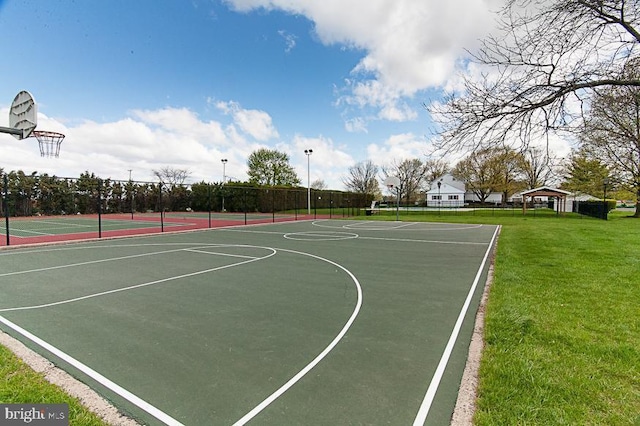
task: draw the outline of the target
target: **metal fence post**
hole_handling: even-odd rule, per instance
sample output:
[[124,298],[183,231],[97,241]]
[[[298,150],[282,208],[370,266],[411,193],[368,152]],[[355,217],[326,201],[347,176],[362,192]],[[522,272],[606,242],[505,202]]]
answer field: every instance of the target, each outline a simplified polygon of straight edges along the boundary
[[98,219],[98,238],[102,238],[102,230],[101,221],[102,207],[101,188],[102,180],[98,179],[97,183],[98,187],[97,189],[98,195],[98,203],[97,207]]
[[8,177],[6,173],[3,176],[4,189],[3,194],[3,199],[2,201],[5,215],[6,245],[9,246],[10,244],[9,218],[8,193]]

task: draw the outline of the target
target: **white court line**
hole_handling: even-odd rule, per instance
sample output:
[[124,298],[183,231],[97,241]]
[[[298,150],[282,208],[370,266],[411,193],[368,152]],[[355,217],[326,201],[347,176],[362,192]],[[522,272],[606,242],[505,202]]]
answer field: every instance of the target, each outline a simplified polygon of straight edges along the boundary
[[452,241],[426,240],[416,239],[407,239],[393,238],[371,237],[364,237],[360,236],[359,239],[368,240],[394,241],[401,242],[412,242],[425,243],[444,244],[467,245],[486,245],[486,242],[474,242]]
[[341,265],[325,258],[307,253],[284,249],[277,250],[308,256],[329,263],[342,270],[349,275],[355,284],[357,292],[357,302],[352,314],[339,333],[322,352],[307,365],[282,386],[235,423],[233,426],[241,426],[246,424],[288,390],[300,380],[329,354],[346,334],[358,315],[362,305],[362,289],[358,280],[351,272]]
[[242,255],[232,254],[216,252],[212,252],[204,250],[192,249],[185,249],[182,251],[184,251],[203,254],[219,256],[224,256],[241,258],[252,259],[260,259],[260,257],[250,256],[246,256]]
[[175,249],[157,252],[139,254],[103,259],[75,263],[63,265],[54,266],[14,272],[0,274],[0,277],[9,276],[32,273],[35,272],[41,272],[67,268],[107,262],[121,260],[130,259],[140,257],[150,256],[175,252],[182,251],[182,247],[177,249]]
[[[258,231],[251,229],[241,229],[240,227],[236,228],[230,227],[225,227],[221,228],[215,228],[216,231],[223,231],[242,232],[247,233],[266,234],[270,234],[281,235],[285,234],[285,232],[279,231]],[[252,225],[255,226],[259,226],[264,224],[259,224],[257,225]]]
[[[486,242],[469,242],[449,241],[431,240],[409,239],[394,238],[372,237],[365,237],[358,234],[352,234],[357,236],[357,239],[368,240],[393,241],[404,242],[414,242],[423,243],[444,244],[469,245],[486,245]],[[265,234],[282,235],[286,238],[294,232],[284,233],[280,231],[260,231],[237,229],[220,228],[219,231],[228,231],[248,233],[256,233]],[[332,229],[348,229],[352,231],[363,230],[388,230],[392,231],[398,228],[392,228],[360,229],[353,227],[337,227],[319,226]],[[297,234],[305,234],[312,235],[313,230],[306,232],[297,232]],[[307,239],[304,241],[323,241],[321,240]]]
[[463,322],[481,276],[499,230],[501,226],[497,226],[493,235],[466,299],[461,310],[449,339],[436,370],[414,421],[413,426],[423,426],[428,414],[446,367],[459,333]]
[[180,422],[114,382],[57,348],[10,321],[2,316],[0,316],[0,322],[51,353],[77,369],[112,391],[164,423],[170,426],[183,426]]
[[51,233],[35,231],[22,229],[11,228],[10,233],[11,231],[11,238],[25,238],[25,236],[23,236],[13,235],[17,232],[28,234],[33,234],[41,236],[43,235],[46,236],[50,236],[57,235]]
[[[276,254],[275,249],[269,249],[273,251],[265,256],[257,258],[251,258],[248,260],[237,263],[226,265],[195,272],[162,279],[130,286],[101,292],[78,297],[45,304],[19,307],[0,309],[0,312],[4,312],[28,310],[37,309],[71,303],[111,294],[149,286],[180,279],[200,275],[207,273],[225,269],[250,263],[259,260],[266,259]],[[211,254],[215,253],[206,253]]]
[[[68,227],[72,228],[76,227],[81,228],[85,228],[93,226],[92,224],[83,224],[75,222],[73,222],[70,218],[69,222],[61,222],[45,220],[35,220],[29,223],[32,223],[57,225],[59,225],[63,227],[63,228]],[[60,228],[53,228],[56,229],[62,229]]]
[[[347,221],[348,223],[336,226],[324,224],[334,220],[329,219],[323,220],[316,220],[312,222],[313,226],[335,229],[364,230],[365,231],[394,231],[392,230],[419,232],[447,231],[476,229],[485,226],[481,224],[470,225],[447,223],[421,222],[395,222],[404,224],[400,226],[378,226],[377,224],[386,222],[362,221]],[[416,228],[408,228],[414,225],[421,225]],[[443,228],[443,225],[448,226]]]

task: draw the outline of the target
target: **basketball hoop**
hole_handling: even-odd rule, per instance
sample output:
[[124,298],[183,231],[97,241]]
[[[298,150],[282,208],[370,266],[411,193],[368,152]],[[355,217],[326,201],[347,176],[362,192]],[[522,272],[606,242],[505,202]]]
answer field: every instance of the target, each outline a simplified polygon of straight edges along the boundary
[[388,190],[393,190],[394,188],[399,191],[401,183],[399,178],[395,176],[390,176],[385,179],[384,184],[386,186],[390,189]]
[[66,135],[57,132],[45,131],[33,131],[31,136],[35,136],[38,140],[41,154],[42,157],[59,157],[60,146]]
[[388,187],[389,191],[393,191],[395,188],[396,194],[396,221],[399,221],[399,207],[400,201],[401,183],[400,179],[396,176],[389,176],[384,180],[384,185]]

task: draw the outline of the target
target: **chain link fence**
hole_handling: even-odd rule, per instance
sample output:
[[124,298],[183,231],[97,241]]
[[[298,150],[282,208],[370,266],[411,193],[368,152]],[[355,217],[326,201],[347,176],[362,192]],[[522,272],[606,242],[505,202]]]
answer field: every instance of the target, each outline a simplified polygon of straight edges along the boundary
[[[13,236],[20,243],[36,241],[65,240],[64,235],[81,235],[90,239],[114,234],[112,227],[117,227],[120,235],[127,234],[126,230],[143,228],[145,232],[163,232],[169,227],[178,226],[180,219],[197,228],[214,227],[239,223],[248,223],[258,219],[266,221],[343,217],[364,215],[366,207],[371,204],[372,196],[347,192],[285,187],[261,187],[238,183],[209,183],[175,184],[160,182],[123,181],[99,178],[88,174],[75,178],[69,178],[13,172],[2,176],[2,201],[0,211],[4,224],[0,229],[5,238],[0,244],[10,245]],[[108,226],[103,226],[105,220],[110,221]]]

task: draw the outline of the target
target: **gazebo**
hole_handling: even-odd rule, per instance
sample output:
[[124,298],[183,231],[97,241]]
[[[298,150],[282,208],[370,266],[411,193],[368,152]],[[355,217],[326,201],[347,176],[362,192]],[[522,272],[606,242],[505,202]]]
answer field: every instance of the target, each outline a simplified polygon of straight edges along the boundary
[[533,200],[536,197],[541,197],[543,196],[556,198],[557,202],[556,204],[557,208],[556,210],[558,213],[566,211],[566,197],[572,193],[560,189],[546,186],[541,187],[528,190],[521,192],[523,199],[523,214],[526,213],[526,209],[527,201],[529,197]]

